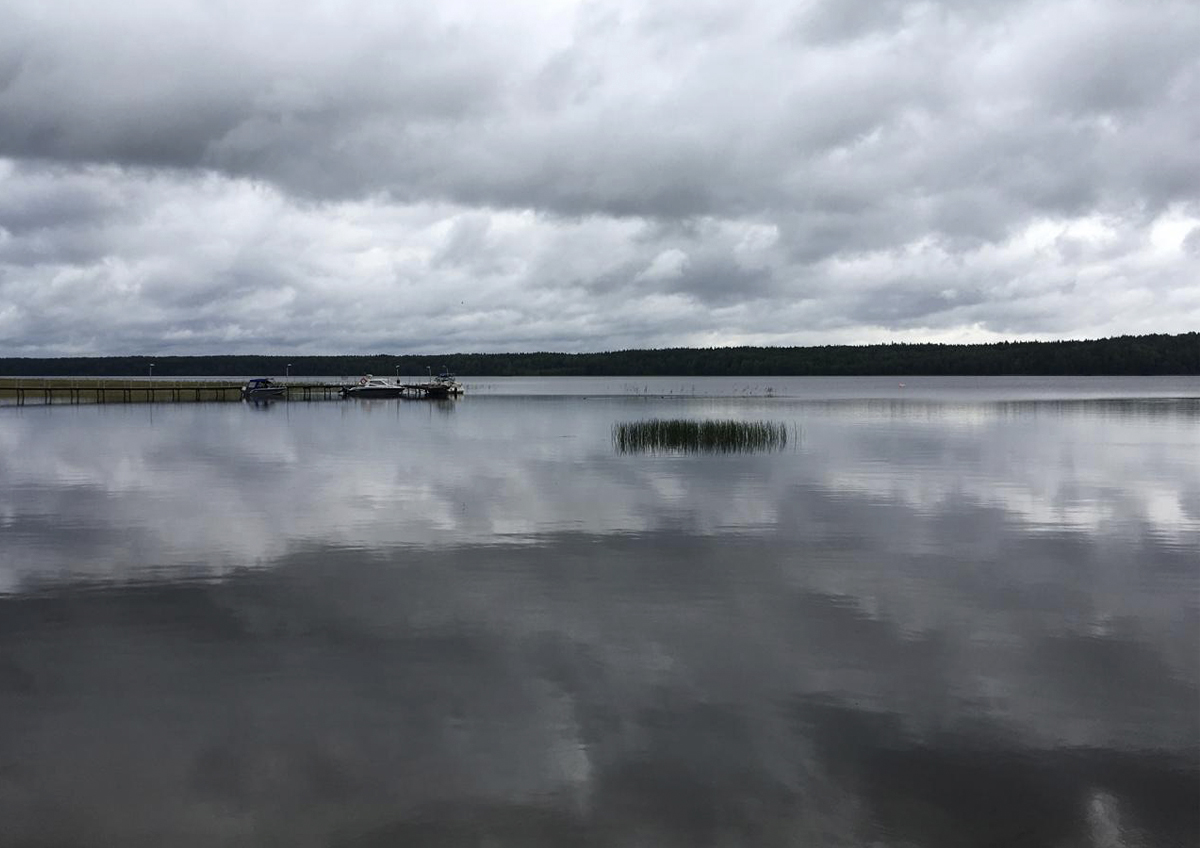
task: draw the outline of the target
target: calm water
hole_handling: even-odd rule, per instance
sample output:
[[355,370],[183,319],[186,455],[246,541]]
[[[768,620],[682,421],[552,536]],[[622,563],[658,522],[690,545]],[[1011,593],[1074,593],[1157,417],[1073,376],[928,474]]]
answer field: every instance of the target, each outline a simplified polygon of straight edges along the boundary
[[[592,380],[474,380],[459,402],[348,401],[265,405],[207,404],[0,409],[0,845],[119,846],[647,845],[1110,846],[1197,845],[1200,823],[1200,380],[937,380],[608,378]],[[784,452],[747,455],[617,455],[610,440],[612,424],[654,416],[785,421],[793,434]]]

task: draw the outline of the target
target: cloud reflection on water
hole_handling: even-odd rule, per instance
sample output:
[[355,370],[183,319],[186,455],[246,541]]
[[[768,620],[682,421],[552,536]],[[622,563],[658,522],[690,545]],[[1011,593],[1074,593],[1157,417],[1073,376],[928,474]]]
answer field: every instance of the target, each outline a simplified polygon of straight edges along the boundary
[[[667,408],[694,416],[727,414],[732,407],[749,418],[765,409],[798,425],[799,445],[777,458],[612,458],[607,432],[615,415],[655,408],[642,401],[488,398],[439,414],[411,406],[303,407],[250,416],[243,407],[159,408],[155,424],[145,409],[32,410],[0,420],[6,494],[0,492],[0,517],[25,551],[10,550],[7,580],[75,569],[103,574],[172,564],[221,570],[282,555],[298,541],[373,546],[399,544],[431,545],[528,539],[547,531],[629,533],[683,525],[691,532],[766,531],[787,534],[776,518],[795,487],[905,504],[931,516],[959,501],[997,507],[1027,528],[1103,530],[1115,523],[1135,523],[1171,545],[1195,542],[1200,514],[1200,469],[1195,458],[1197,401],[1164,405],[1096,405],[879,403],[793,404],[715,401],[666,402]],[[80,559],[68,540],[76,533],[89,537],[89,556]],[[47,531],[20,529],[46,521]]]
[[[1152,407],[769,403],[774,418],[786,407],[805,433],[796,450],[770,456],[626,458],[612,454],[608,429],[635,401],[492,398],[443,409],[419,405],[292,405],[258,415],[236,405],[143,410],[49,409],[0,418],[0,523],[7,594],[0,605],[0,818],[15,844],[25,840],[203,845],[272,840],[297,845],[378,845],[409,841],[517,844],[702,844],[965,844],[1092,845],[1112,831],[1129,844],[1186,840],[1199,825],[1191,799],[1200,785],[1200,639],[1195,402]],[[765,417],[755,402],[683,401],[689,412]]]
[[[1078,844],[1090,834],[1089,798],[1107,792],[1126,824],[1162,838],[1197,822],[1178,799],[1195,788],[1196,669],[1174,667],[1144,637],[1165,623],[1145,620],[1102,635],[1037,619],[1025,597],[994,598],[1024,633],[976,628],[951,594],[942,620],[914,632],[868,598],[834,595],[807,583],[806,568],[761,539],[692,540],[677,533],[641,536],[561,536],[530,547],[400,549],[368,555],[341,548],[292,553],[273,570],[238,574],[217,582],[161,582],[104,589],[61,588],[0,601],[5,779],[0,785],[0,807],[11,833],[70,844],[109,839],[127,844],[231,844],[263,834],[298,845],[381,844],[404,835],[489,834],[500,844],[617,844],[651,836],[660,844],[788,844],[797,836],[830,844],[977,844],[986,833],[1032,845]],[[1045,613],[1069,611],[1074,600],[1042,601]],[[1148,798],[1142,780],[1162,789]]]

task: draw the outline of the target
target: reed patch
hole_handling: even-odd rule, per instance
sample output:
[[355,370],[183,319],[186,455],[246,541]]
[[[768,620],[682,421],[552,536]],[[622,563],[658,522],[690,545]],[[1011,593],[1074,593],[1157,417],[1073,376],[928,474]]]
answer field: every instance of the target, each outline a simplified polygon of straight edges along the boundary
[[784,423],[760,421],[664,419],[650,419],[638,421],[614,423],[612,430],[612,440],[615,450],[620,453],[743,453],[776,451],[783,450],[788,442],[788,427]]

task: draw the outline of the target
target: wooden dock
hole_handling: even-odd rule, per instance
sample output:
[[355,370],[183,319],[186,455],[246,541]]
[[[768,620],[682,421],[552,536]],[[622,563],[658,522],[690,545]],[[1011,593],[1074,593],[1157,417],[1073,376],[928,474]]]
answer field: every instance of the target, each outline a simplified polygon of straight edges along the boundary
[[445,399],[463,394],[461,390],[455,391],[443,384],[431,382],[413,383],[401,384],[402,397],[425,399]]
[[[39,381],[0,381],[0,401],[11,398],[16,405],[87,404],[165,402],[224,402],[241,400],[242,383],[160,381],[123,382],[118,380],[77,380],[52,378]],[[296,401],[335,400],[341,399],[342,383],[293,383],[285,385],[284,399]]]

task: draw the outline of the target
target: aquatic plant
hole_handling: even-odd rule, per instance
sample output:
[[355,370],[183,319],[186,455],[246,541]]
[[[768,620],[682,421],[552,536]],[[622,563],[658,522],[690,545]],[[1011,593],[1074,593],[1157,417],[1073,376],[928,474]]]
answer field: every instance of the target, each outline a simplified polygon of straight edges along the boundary
[[782,423],[758,421],[663,419],[650,419],[640,421],[615,423],[612,429],[613,447],[620,453],[672,452],[693,453],[725,453],[771,451],[782,450],[788,442],[788,427]]

